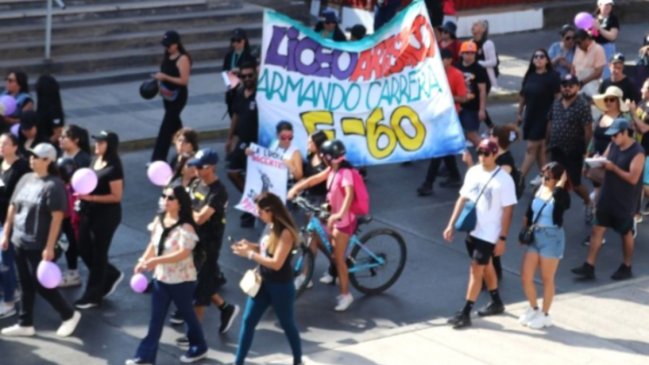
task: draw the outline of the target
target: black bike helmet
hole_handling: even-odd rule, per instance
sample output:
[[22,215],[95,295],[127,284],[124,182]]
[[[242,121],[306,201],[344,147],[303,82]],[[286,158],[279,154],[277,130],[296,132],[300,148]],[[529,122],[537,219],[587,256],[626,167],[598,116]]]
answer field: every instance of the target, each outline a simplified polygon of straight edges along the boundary
[[69,158],[62,157],[57,160],[57,166],[61,179],[66,183],[70,182],[73,175],[77,168],[77,164],[73,159]]
[[338,140],[329,140],[324,142],[320,148],[320,151],[324,158],[328,160],[328,161],[332,161],[340,158],[344,156],[346,152],[345,146],[342,141]]
[[158,85],[158,81],[154,79],[152,79],[143,82],[140,87],[139,90],[141,97],[147,100],[152,99],[158,94],[159,90]]

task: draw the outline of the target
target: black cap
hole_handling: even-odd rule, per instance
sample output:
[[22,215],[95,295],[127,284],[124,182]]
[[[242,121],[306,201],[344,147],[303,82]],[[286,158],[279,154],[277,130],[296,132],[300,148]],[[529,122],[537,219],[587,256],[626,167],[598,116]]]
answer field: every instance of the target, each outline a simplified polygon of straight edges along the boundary
[[572,85],[579,84],[579,79],[575,76],[571,74],[567,74],[561,78],[561,84],[566,85]]
[[26,111],[21,114],[20,119],[20,125],[19,129],[22,130],[27,130],[32,128],[38,125],[39,123],[39,119],[38,114],[34,111]]
[[576,30],[574,26],[571,24],[564,24],[561,28],[559,34],[563,36],[564,35],[568,32],[571,31],[575,32],[574,31]]
[[92,135],[92,138],[97,141],[105,141],[109,143],[111,145],[117,145],[119,142],[119,138],[117,134],[113,132],[104,130],[102,130],[99,134],[95,135]]
[[577,40],[581,40],[590,39],[591,37],[590,33],[583,29],[579,29],[575,31],[575,39]]
[[625,61],[625,55],[619,52],[613,55],[610,62],[613,63],[624,63]]
[[321,15],[325,22],[338,23],[338,18],[335,11],[332,9],[325,9],[321,14]]
[[237,28],[233,30],[231,37],[231,39],[247,39],[247,35],[245,31],[241,28]]
[[174,30],[170,30],[166,32],[165,33],[161,41],[161,44],[166,47],[168,47],[173,44],[177,44],[180,43],[180,37],[179,33]]
[[353,40],[359,40],[365,37],[367,33],[367,31],[365,27],[361,24],[357,24],[350,28],[347,28],[347,31],[349,31]]
[[440,54],[442,59],[451,59],[453,58],[453,54],[452,51],[446,48],[444,48],[440,50]]
[[455,37],[457,29],[457,25],[453,22],[452,21],[448,21],[438,28],[442,31],[445,31]]

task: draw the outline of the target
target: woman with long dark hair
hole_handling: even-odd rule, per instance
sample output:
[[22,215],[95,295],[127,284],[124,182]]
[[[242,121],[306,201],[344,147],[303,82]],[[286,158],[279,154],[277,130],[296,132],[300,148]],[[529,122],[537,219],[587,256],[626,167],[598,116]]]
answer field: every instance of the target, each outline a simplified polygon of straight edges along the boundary
[[[524,183],[525,177],[536,160],[539,170],[545,165],[545,142],[548,123],[548,114],[553,103],[559,92],[560,82],[559,76],[554,69],[546,49],[540,48],[533,52],[528,68],[524,76],[519,97],[519,103],[517,117],[517,124],[522,125],[523,137],[527,142],[525,157],[521,167],[522,180],[518,183]],[[534,182],[540,184],[540,179]]]
[[[307,158],[304,167],[304,174],[303,178],[308,178],[318,174],[326,170],[328,166],[320,154],[320,149],[323,143],[329,139],[323,130],[319,130],[309,135],[307,142]],[[327,192],[326,181],[313,186],[307,190],[310,197],[315,200],[314,203],[319,204],[324,202]]]
[[63,108],[61,99],[59,83],[55,78],[50,75],[43,75],[38,78],[35,88],[37,100],[37,105],[36,110],[39,116],[40,124],[38,127],[39,132],[46,137],[52,144],[57,145],[65,122]]
[[[0,186],[0,224],[4,225],[11,197],[18,182],[23,175],[30,171],[29,163],[18,155],[18,141],[17,137],[9,133],[5,133],[0,136],[0,180],[2,183]],[[6,250],[2,250],[0,264],[0,281],[2,285],[3,300],[0,304],[0,318],[6,318],[16,313],[15,306],[16,299],[15,296],[17,285],[17,279],[15,269],[15,254],[13,246],[10,243]]]
[[183,363],[194,362],[206,357],[208,349],[200,323],[193,309],[193,298],[197,275],[192,256],[192,252],[198,240],[195,223],[192,216],[191,199],[183,186],[177,185],[163,189],[164,210],[154,221],[151,228],[151,238],[147,247],[135,266],[134,273],[149,271],[153,272],[151,304],[151,315],[147,335],[140,343],[133,359],[127,360],[125,364],[154,364],[165,319],[172,301],[187,325],[187,337],[189,341],[189,349],[180,359]]
[[112,294],[123,277],[123,273],[108,262],[108,254],[112,238],[121,221],[121,203],[124,186],[124,174],[121,160],[118,154],[119,139],[116,133],[108,131],[102,131],[97,135],[92,137],[95,141],[95,157],[91,163],[90,168],[96,173],[98,181],[96,188],[88,195],[77,195],[81,202],[80,206],[79,247],[81,256],[89,270],[89,275],[85,290],[80,299],[75,302],[75,306],[80,309],[86,309],[95,307],[101,304],[102,300]]
[[28,76],[24,71],[12,70],[5,75],[5,95],[10,95],[16,99],[16,110],[11,115],[2,117],[4,121],[2,128],[6,130],[12,125],[20,121],[20,117],[23,111],[34,110],[34,105],[33,100],[29,92]]
[[16,264],[21,285],[21,305],[19,319],[16,325],[2,329],[1,334],[7,336],[33,336],[35,332],[33,324],[35,295],[36,291],[57,311],[63,321],[56,333],[63,338],[73,333],[81,317],[80,313],[73,310],[57,289],[50,289],[43,286],[37,278],[37,268],[42,260],[51,262],[55,257],[55,246],[66,207],[66,201],[63,183],[56,175],[55,163],[57,155],[56,149],[50,144],[42,143],[31,149],[30,166],[34,173],[26,173],[17,184],[9,206],[2,236],[2,249],[7,250],[10,241],[14,246],[16,254]]
[[294,316],[295,288],[293,281],[293,274],[290,263],[293,249],[299,241],[298,229],[293,219],[282,201],[274,194],[267,192],[261,194],[255,199],[260,219],[267,225],[259,244],[252,243],[242,239],[231,247],[236,255],[247,258],[259,265],[259,270],[262,280],[261,287],[255,297],[249,297],[246,304],[235,361],[235,365],[243,365],[247,354],[251,346],[256,326],[270,305],[276,314],[292,349],[294,365],[302,364],[301,341]]
[[165,33],[161,43],[165,48],[164,57],[160,67],[160,71],[153,76],[159,83],[160,95],[162,96],[165,113],[159,131],[151,158],[151,161],[166,160],[169,148],[174,134],[178,130],[182,128],[182,123],[180,115],[186,104],[188,96],[188,86],[191,69],[191,58],[181,42],[180,36],[176,31],[170,30]]
[[[619,34],[620,28],[619,18],[613,13],[614,0],[598,0],[595,12],[596,21],[594,23],[593,29],[590,30],[593,35],[594,41],[602,46],[605,52],[607,63],[609,63],[616,52],[616,47],[615,42]],[[604,67],[602,75],[602,79],[610,78],[610,70],[608,67]]]

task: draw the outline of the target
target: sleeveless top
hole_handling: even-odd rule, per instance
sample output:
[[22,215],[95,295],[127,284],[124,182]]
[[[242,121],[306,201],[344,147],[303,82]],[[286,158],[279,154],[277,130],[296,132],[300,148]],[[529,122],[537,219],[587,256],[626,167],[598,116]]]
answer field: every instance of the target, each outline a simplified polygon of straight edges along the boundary
[[[311,162],[315,154],[310,154],[307,156],[307,160],[304,166],[304,179],[315,175],[327,169],[327,166],[322,159],[318,165],[314,166]],[[327,193],[326,181],[321,183],[313,186],[307,190],[310,195],[315,196],[319,196],[324,197]]]
[[[641,175],[635,186],[630,184],[611,171],[606,170],[600,197],[597,206],[597,210],[605,210],[609,212],[614,216],[623,218],[632,217],[636,213],[642,190],[643,181]],[[611,144],[608,156],[608,160],[626,172],[630,171],[630,166],[631,162],[636,155],[645,153],[640,144],[634,141],[627,149],[622,150],[615,144]]]
[[[167,56],[164,57],[160,67],[161,72],[168,75],[172,77],[180,77],[180,71],[176,63],[183,54],[172,60]],[[166,82],[161,82],[162,85],[169,90],[186,90],[188,86],[181,86],[174,83]]]
[[602,118],[601,116],[595,124],[593,135],[593,144],[594,150],[597,154],[602,155],[605,151],[611,141],[611,137],[606,135],[605,133],[608,127],[601,127],[600,124]]
[[[293,254],[291,250],[279,270],[276,271],[259,264],[261,280],[276,283],[281,283],[292,282],[293,278],[293,272],[291,266],[292,256]],[[265,257],[272,257],[274,256],[267,251],[269,236],[268,230],[267,228],[260,242],[260,253]]]

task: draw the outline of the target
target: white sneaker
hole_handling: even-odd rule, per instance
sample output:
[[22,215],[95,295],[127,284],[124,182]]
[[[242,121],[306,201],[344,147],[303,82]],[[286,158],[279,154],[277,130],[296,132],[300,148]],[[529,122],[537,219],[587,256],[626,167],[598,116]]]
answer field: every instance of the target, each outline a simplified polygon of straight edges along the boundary
[[528,327],[533,329],[537,329],[537,330],[552,326],[552,321],[549,315],[545,315],[543,312],[539,311],[528,323]]
[[73,333],[77,326],[80,320],[81,316],[80,312],[74,310],[73,316],[69,319],[63,322],[57,330],[56,334],[61,337],[68,337]]
[[538,314],[539,310],[537,308],[536,310],[529,306],[525,313],[518,317],[518,323],[522,325],[527,326],[530,321]]
[[10,327],[3,328],[0,332],[3,336],[20,337],[26,337],[35,335],[35,330],[33,326],[21,326],[17,324]]
[[542,184],[542,177],[539,175],[538,175],[532,180],[531,180],[529,184],[532,186],[538,186]]
[[350,292],[347,294],[342,294],[338,296],[337,297],[337,304],[334,310],[339,312],[347,310],[347,309],[352,303],[354,299]]
[[81,284],[81,278],[77,270],[68,270],[64,272],[61,284],[60,283],[59,287],[65,287],[80,286]]
[[306,277],[304,274],[300,274],[296,276],[294,280],[294,285],[296,290],[299,290],[300,288],[303,284],[306,279]]
[[320,283],[327,284],[332,284],[334,281],[334,277],[330,275],[328,271],[325,271],[322,277],[319,279]]
[[16,314],[15,304],[14,303],[0,302],[0,318],[6,318],[12,316]]

